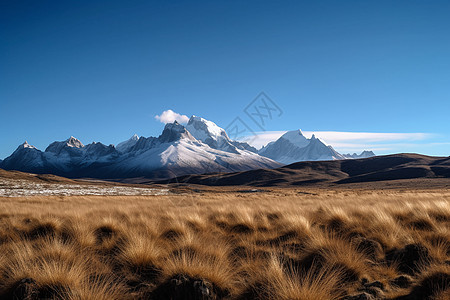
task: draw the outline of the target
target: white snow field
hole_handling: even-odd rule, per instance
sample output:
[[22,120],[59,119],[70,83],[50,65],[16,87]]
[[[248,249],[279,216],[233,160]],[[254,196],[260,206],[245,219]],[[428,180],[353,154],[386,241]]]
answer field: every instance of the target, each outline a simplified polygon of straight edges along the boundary
[[11,197],[34,196],[79,196],[88,195],[119,196],[155,195],[164,195],[169,193],[169,189],[125,186],[113,186],[81,184],[49,183],[37,183],[32,181],[19,179],[0,178],[0,197]]

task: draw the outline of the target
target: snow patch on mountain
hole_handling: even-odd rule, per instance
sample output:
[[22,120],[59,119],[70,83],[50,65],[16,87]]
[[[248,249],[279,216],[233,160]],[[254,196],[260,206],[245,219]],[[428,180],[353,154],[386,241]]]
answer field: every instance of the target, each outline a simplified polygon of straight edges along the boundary
[[36,149],[37,148],[33,146],[27,143],[29,142],[25,141],[21,146],[24,148]]
[[72,136],[70,138],[64,141],[59,141],[51,143],[45,150],[45,152],[51,152],[57,154],[58,154],[62,151],[69,149],[79,149],[84,147],[84,145],[77,139]]

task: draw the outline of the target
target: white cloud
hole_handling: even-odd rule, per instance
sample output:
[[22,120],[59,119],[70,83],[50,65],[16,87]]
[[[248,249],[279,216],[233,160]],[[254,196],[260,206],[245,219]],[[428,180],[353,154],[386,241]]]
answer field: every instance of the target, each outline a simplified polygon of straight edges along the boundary
[[185,115],[182,115],[175,112],[169,109],[164,111],[159,115],[157,115],[156,114],[155,119],[165,124],[168,123],[172,123],[175,121],[176,121],[183,124],[188,122],[190,118]]
[[330,142],[349,141],[379,142],[388,141],[396,141],[403,140],[414,141],[423,140],[429,138],[432,134],[424,133],[380,133],[358,132],[346,132],[324,131],[318,131],[316,132],[310,131],[303,132],[306,136],[314,134],[322,139]]

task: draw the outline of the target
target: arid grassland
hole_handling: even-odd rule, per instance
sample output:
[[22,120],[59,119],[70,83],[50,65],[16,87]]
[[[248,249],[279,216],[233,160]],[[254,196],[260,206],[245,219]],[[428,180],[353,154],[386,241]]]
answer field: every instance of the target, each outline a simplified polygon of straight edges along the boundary
[[274,189],[269,191],[182,191],[178,194],[146,196],[39,196],[0,198],[0,299],[276,299],[450,299],[450,190],[372,190]]

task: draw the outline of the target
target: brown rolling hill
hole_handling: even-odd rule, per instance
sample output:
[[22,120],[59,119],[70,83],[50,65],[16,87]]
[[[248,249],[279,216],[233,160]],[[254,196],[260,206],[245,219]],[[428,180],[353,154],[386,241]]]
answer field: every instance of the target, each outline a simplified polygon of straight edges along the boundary
[[130,182],[129,183],[123,182],[101,180],[89,178],[71,179],[51,174],[37,174],[24,172],[13,170],[6,170],[0,169],[0,188],[1,186],[1,181],[5,179],[14,180],[23,180],[32,182],[40,184],[68,184],[91,185],[96,185],[119,186],[132,186],[137,187],[141,186],[141,184]]
[[183,176],[164,181],[160,181],[157,183],[182,183],[215,186],[224,186],[245,185],[262,187],[277,186],[302,186],[328,184],[339,185],[358,183],[369,183],[387,181],[425,179],[444,179],[445,182],[450,181],[450,157],[434,157],[416,154],[393,154],[395,155],[379,156],[369,158],[349,160],[319,161],[300,162],[275,169],[261,169],[243,172],[194,175]]
[[0,179],[3,178],[7,179],[20,180],[27,180],[40,183],[75,183],[75,181],[67,178],[54,175],[50,174],[37,174],[18,171],[12,170],[6,170],[0,169]]

